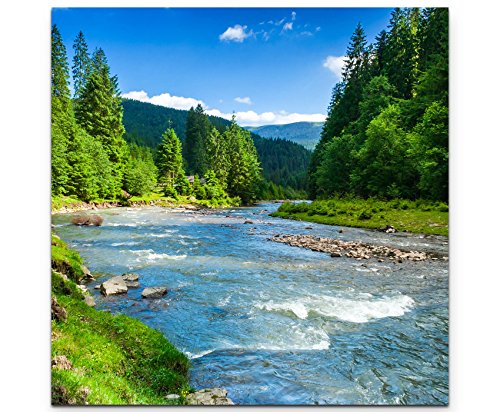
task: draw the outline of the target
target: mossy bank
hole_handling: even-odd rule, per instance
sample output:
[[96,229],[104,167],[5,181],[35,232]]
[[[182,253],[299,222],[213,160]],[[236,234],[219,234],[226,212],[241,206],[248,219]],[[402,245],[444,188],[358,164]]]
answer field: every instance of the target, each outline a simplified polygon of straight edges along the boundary
[[317,200],[311,203],[293,203],[287,202],[281,205],[277,212],[271,214],[271,216],[331,225],[366,228],[371,229],[379,229],[389,225],[394,227],[397,231],[448,236],[448,207],[447,203],[420,200],[414,201],[396,199],[389,201],[370,199],[332,199],[328,200]]
[[[53,405],[131,405],[135,404],[152,405],[182,404],[186,396],[191,390],[188,384],[189,361],[186,356],[174,347],[160,332],[146,326],[139,321],[124,315],[113,315],[107,312],[95,310],[92,306],[92,299],[80,284],[89,275],[80,256],[69,248],[63,241],[53,234],[52,239],[52,302],[51,359],[52,363],[51,400]],[[166,399],[168,394],[177,394],[181,396],[176,399]]]

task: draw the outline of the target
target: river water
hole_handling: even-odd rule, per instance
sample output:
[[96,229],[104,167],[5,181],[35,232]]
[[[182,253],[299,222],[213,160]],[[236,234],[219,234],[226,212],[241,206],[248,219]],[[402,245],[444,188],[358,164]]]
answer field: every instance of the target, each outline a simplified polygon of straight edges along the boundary
[[[70,224],[71,215],[53,215],[56,233],[80,253],[95,276],[101,276],[88,286],[96,301],[96,307],[138,318],[147,325],[161,330],[170,341],[191,358],[190,383],[195,388],[224,387],[236,404],[448,404],[448,263],[443,260],[398,263],[331,257],[327,254],[267,241],[275,234],[308,234],[394,246],[409,250],[424,250],[447,254],[448,248],[447,238],[399,233],[389,234],[360,229],[329,226],[268,217],[279,205],[269,203],[247,208],[201,212],[159,208],[118,208],[99,211],[104,220],[102,227],[79,227]],[[92,287],[108,277],[131,271],[139,275],[141,287],[120,296],[104,297]],[[152,286],[167,286],[170,292],[162,299],[150,300],[141,299],[142,288]]]

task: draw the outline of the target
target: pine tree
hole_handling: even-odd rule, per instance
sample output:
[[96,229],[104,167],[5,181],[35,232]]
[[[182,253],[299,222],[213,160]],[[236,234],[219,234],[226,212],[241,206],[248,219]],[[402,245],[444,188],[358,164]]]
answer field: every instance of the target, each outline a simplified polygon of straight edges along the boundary
[[70,91],[68,83],[69,77],[69,71],[66,50],[60,33],[56,25],[52,25],[51,42],[51,84],[52,108],[52,115],[56,115],[60,112],[67,112],[71,107]]
[[92,58],[92,65],[90,75],[84,86],[76,108],[76,118],[79,125],[89,134],[101,143],[113,166],[113,196],[119,195],[122,184],[123,173],[125,165],[126,144],[122,137],[125,130],[122,123],[123,111],[119,94],[114,80],[110,75],[110,71],[103,49],[97,49]]
[[205,142],[212,128],[207,116],[204,112],[203,108],[199,103],[195,109],[191,108],[189,111],[186,124],[186,137],[183,148],[184,148],[184,155],[187,165],[186,167],[189,173],[203,175],[207,169],[206,147]]
[[224,137],[227,141],[230,164],[227,185],[228,194],[233,197],[239,197],[244,204],[250,204],[255,201],[259,184],[261,179],[261,171],[257,153],[249,132],[242,129],[236,124],[234,115],[231,124],[224,133]]
[[213,170],[222,187],[225,189],[227,186],[227,182],[229,171],[230,162],[227,144],[227,142],[215,127],[213,127],[207,137],[205,145],[206,147],[206,152],[207,166],[208,170]]
[[72,116],[70,93],[68,84],[69,72],[67,61],[66,50],[59,31],[56,25],[53,25],[51,35],[51,146],[51,190],[54,195],[66,194],[66,187],[69,177],[69,170],[70,166],[68,162],[67,154],[69,138],[74,120]]
[[157,149],[157,161],[159,176],[159,181],[166,184],[166,187],[173,188],[177,178],[185,175],[183,168],[182,149],[181,144],[174,130],[169,127],[162,136],[162,140]]
[[73,77],[73,86],[74,90],[73,97],[77,100],[81,97],[86,83],[90,75],[91,67],[91,60],[88,51],[88,47],[82,31],[80,31],[74,42],[73,47],[74,51],[72,71]]
[[419,18],[419,9],[410,9],[406,10],[397,8],[392,12],[389,27],[389,32],[387,42],[387,63],[382,74],[387,76],[391,84],[395,86],[399,97],[406,99],[410,99],[413,95],[415,85],[417,76],[418,46],[417,30]]

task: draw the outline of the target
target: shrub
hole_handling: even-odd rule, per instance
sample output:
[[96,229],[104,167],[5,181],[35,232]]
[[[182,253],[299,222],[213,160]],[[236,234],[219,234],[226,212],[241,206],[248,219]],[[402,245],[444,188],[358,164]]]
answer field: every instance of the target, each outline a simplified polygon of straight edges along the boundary
[[371,212],[367,210],[363,210],[360,214],[359,213],[358,220],[368,220],[372,218],[372,216]]

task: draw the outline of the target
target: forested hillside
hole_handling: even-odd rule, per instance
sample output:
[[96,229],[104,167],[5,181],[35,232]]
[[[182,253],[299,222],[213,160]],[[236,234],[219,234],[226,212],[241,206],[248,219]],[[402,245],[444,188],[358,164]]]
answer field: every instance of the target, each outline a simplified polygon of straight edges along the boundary
[[[212,124],[200,106],[190,110],[185,118],[185,133],[184,146],[169,121],[160,128],[156,146],[148,147],[126,142],[124,138],[123,109],[117,76],[112,74],[104,51],[99,47],[90,55],[83,33],[79,33],[72,45],[75,51],[72,67],[74,91],[71,97],[69,85],[70,72],[64,42],[56,25],[52,29],[51,77],[52,179],[51,184],[53,197],[68,195],[84,201],[95,201],[101,199],[123,199],[130,195],[144,195],[152,192],[159,182],[165,196],[176,199],[180,196],[193,197],[214,206],[234,204],[250,204],[261,198],[267,198],[280,190],[263,179],[261,167],[255,146],[249,132],[242,129],[233,120],[222,125],[216,118]],[[196,174],[194,182],[189,182],[185,172]]]
[[326,121],[321,134],[321,139],[313,154],[308,174],[309,193],[311,198],[350,195],[365,197],[448,200],[448,9],[443,8],[409,9],[396,8],[392,13],[388,28],[379,33],[374,44],[368,44],[361,23],[356,27],[347,48],[342,80],[334,87]]
[[256,127],[246,127],[244,128],[265,138],[270,138],[283,139],[298,143],[312,151],[320,139],[323,122],[297,122],[293,123],[280,125],[267,125]]
[[[169,127],[173,128],[184,145],[186,138],[186,123],[189,115],[189,111],[164,107],[128,99],[123,99],[122,103],[124,110],[123,121],[126,131],[124,137],[127,142],[154,148],[159,144],[163,131]],[[265,179],[279,186],[296,190],[304,190],[306,186],[306,175],[311,153],[299,144],[279,139],[266,139],[253,133],[250,133],[257,151]],[[222,118],[211,116],[207,116],[209,122],[216,127],[219,132],[223,132],[226,127],[230,126],[231,122]],[[288,197],[292,194],[289,190],[287,194],[282,192],[279,198]],[[193,147],[189,142],[185,147]]]

